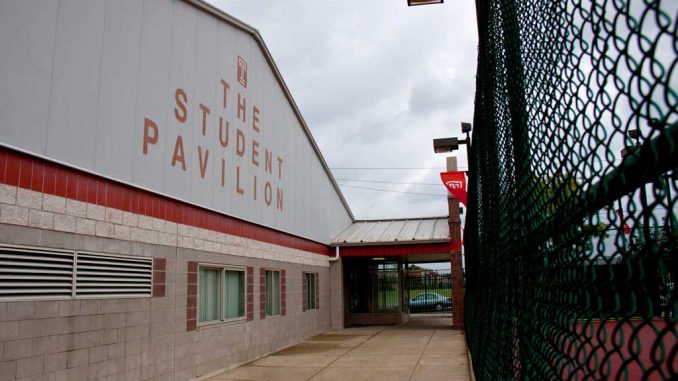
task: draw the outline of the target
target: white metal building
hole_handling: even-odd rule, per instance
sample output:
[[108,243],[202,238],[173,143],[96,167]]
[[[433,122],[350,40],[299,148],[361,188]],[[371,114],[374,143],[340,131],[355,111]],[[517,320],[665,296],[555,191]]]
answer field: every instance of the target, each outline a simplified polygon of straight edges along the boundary
[[[28,1],[0,1],[0,380],[196,379],[258,357],[330,328],[330,240],[354,220],[258,31],[198,0],[108,0]],[[337,320],[341,325],[341,300]]]

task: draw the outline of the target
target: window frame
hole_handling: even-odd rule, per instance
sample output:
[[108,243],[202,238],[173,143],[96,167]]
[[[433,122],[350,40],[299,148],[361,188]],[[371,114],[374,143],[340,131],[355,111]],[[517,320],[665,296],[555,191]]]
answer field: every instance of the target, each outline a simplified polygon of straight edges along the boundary
[[[281,269],[264,268],[265,272],[265,280],[264,289],[266,293],[265,308],[265,317],[277,317],[282,316],[282,277],[281,279],[282,273]],[[277,281],[278,285],[277,286],[277,313],[274,313],[272,306],[270,307],[269,298],[269,289],[268,285],[269,279],[269,271],[271,274],[276,273],[278,274]],[[269,307],[271,308],[271,313],[269,313]],[[274,278],[272,274],[271,279]]]
[[316,292],[317,294],[316,285],[316,273],[312,272],[304,272],[304,279],[306,291],[306,295],[304,295],[306,311],[313,310],[313,311],[317,310],[316,299]]
[[[197,277],[197,292],[196,319],[197,327],[211,326],[212,325],[236,323],[246,321],[248,311],[247,300],[247,268],[243,266],[239,266],[219,264],[212,263],[198,262]],[[220,319],[214,320],[200,321],[200,310],[201,306],[200,301],[200,269],[219,270],[220,274],[219,279],[219,283],[220,315]],[[245,302],[242,316],[231,318],[225,318],[227,302],[227,293],[225,292],[226,276],[226,271],[235,271],[243,274],[241,285],[241,291]]]

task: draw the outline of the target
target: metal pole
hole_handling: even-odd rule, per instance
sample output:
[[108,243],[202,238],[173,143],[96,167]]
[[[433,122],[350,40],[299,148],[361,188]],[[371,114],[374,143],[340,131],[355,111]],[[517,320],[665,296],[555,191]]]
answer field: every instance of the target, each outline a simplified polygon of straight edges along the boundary
[[667,233],[670,239],[673,233],[673,207],[671,206],[672,200],[672,194],[670,186],[670,181],[671,177],[668,173],[664,175],[666,190],[667,208],[669,212],[667,218],[666,224],[667,228]]
[[[464,329],[465,325],[464,320],[464,296],[461,254],[461,249],[455,249],[450,250],[451,260],[452,298],[453,302],[453,320],[452,329]],[[448,195],[449,224],[450,240],[451,244],[461,240],[460,217],[459,200],[450,193]],[[449,157],[447,164],[447,171],[457,171],[457,166],[456,157]]]
[[[642,184],[640,189],[641,193],[641,201],[643,221],[643,233],[644,237],[643,241],[645,244],[645,246],[649,248],[649,243],[652,238],[650,234],[650,212],[648,208],[647,196],[646,189],[646,185]],[[639,141],[639,136],[636,136],[635,140],[636,142],[636,147],[640,150],[641,145]]]

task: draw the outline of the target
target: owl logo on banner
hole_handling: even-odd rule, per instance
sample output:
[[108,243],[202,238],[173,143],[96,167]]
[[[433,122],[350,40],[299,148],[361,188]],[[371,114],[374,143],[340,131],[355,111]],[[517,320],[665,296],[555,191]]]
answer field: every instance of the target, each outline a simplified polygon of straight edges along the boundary
[[463,189],[464,187],[463,183],[462,181],[458,181],[450,180],[445,183],[446,186],[451,189]]
[[247,88],[247,63],[242,57],[238,56],[237,75],[237,79],[240,84],[244,87]]
[[466,206],[467,202],[466,179],[464,172],[444,172],[440,173],[442,182],[446,187],[450,193],[462,203]]

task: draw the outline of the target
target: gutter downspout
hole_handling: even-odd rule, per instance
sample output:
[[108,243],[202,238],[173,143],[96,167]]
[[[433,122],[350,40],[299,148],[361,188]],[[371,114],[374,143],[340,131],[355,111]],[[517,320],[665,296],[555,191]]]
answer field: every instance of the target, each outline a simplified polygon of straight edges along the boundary
[[335,249],[335,255],[334,257],[330,257],[328,258],[330,262],[336,262],[340,257],[340,250],[339,246],[336,246]]

